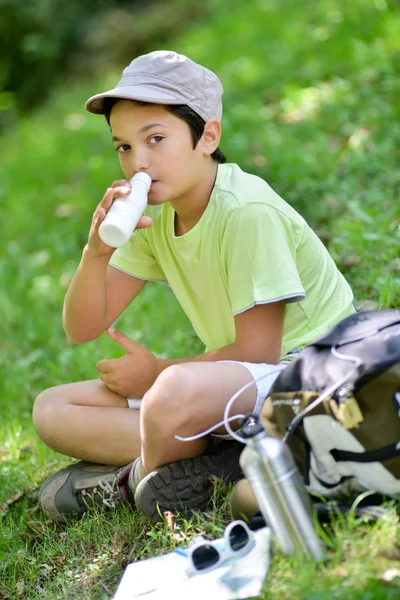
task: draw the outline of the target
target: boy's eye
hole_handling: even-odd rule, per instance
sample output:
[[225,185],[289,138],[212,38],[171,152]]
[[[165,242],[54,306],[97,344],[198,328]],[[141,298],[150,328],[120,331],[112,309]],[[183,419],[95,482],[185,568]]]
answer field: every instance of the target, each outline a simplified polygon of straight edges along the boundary
[[126,152],[127,151],[130,149],[130,146],[126,144],[121,144],[120,146],[116,147],[116,151],[120,153]]
[[160,135],[154,135],[149,139],[149,143],[152,144],[156,144],[160,142],[164,139],[164,137]]

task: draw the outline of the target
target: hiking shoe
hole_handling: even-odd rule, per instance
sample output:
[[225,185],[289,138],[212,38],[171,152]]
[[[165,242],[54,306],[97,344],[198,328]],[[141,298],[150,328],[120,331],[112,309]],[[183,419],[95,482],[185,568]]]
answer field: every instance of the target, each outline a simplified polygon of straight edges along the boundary
[[134,492],[134,501],[137,508],[155,521],[162,521],[162,514],[166,511],[189,513],[193,510],[197,509],[201,510],[205,509],[211,496],[212,484],[210,480],[211,475],[228,483],[243,478],[239,463],[239,458],[244,445],[235,441],[223,441],[217,443],[200,456],[171,463],[159,468],[146,476],[138,483],[135,490],[130,486],[131,492]]
[[72,518],[78,518],[95,506],[114,509],[121,500],[133,504],[133,497],[127,486],[118,486],[117,481],[125,470],[129,472],[131,465],[126,466],[104,465],[81,461],[71,465],[57,472],[44,482],[39,493],[39,504],[44,513],[51,519],[60,522],[66,522]]

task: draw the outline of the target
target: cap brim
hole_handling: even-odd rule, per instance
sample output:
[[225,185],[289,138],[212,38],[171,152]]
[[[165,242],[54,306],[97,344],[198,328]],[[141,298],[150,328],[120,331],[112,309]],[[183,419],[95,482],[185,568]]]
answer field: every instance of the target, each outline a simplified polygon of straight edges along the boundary
[[136,101],[174,105],[185,104],[185,101],[181,98],[174,97],[170,94],[155,89],[149,86],[123,86],[125,87],[116,88],[100,94],[95,95],[88,99],[85,105],[86,110],[95,114],[104,114],[104,99],[109,98],[126,99]]

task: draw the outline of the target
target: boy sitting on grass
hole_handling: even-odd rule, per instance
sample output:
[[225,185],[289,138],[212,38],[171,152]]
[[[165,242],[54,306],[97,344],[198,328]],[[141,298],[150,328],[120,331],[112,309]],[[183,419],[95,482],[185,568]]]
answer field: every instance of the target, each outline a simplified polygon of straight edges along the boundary
[[[45,482],[40,493],[40,505],[49,518],[61,521],[79,515],[96,504],[112,507],[125,500],[156,520],[164,510],[205,508],[210,493],[209,474],[229,481],[240,477],[238,459],[243,446],[227,439],[225,427],[219,427],[213,435],[184,444],[175,435],[189,437],[221,421],[227,401],[243,385],[254,382],[236,401],[235,413],[258,413],[278,373],[294,353],[353,311],[351,290],[321,242],[298,213],[283,200],[261,178],[245,173],[235,164],[227,164],[220,148],[223,87],[215,74],[186,57],[169,51],[158,51],[136,58],[125,70],[116,88],[88,99],[86,109],[106,116],[125,179],[113,183],[95,210],[86,246],[65,298],[63,317],[64,328],[71,341],[81,343],[95,339],[105,331],[126,351],[125,356],[97,363],[100,379],[57,386],[41,393],[34,404],[33,421],[40,438],[51,448],[81,461],[59,471]],[[170,286],[206,348],[203,355],[174,359],[161,359],[111,326],[149,281],[161,281]],[[129,180],[138,172],[148,173],[152,179],[148,207],[127,244],[116,250],[102,242],[97,231],[115,199],[129,195]]]

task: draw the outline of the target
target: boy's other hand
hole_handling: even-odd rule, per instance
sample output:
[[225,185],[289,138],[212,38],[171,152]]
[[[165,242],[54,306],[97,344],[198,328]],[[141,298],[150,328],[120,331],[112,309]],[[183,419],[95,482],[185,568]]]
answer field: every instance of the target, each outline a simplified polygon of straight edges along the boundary
[[126,351],[125,356],[114,359],[105,359],[100,361],[96,364],[96,368],[100,374],[100,378],[110,390],[115,392],[126,398],[141,397],[145,394],[154,382],[159,373],[158,358],[151,352],[112,327],[107,330],[110,337],[122,348]]
[[[113,182],[112,186],[107,189],[101,201],[96,208],[93,214],[92,221],[89,233],[87,247],[89,253],[97,257],[106,256],[110,257],[114,252],[116,248],[109,246],[102,241],[98,233],[99,228],[115,199],[126,197],[130,194],[131,188],[129,181],[125,180],[118,180]],[[147,216],[142,216],[139,220],[136,227],[137,229],[150,227],[152,223],[151,218]]]

